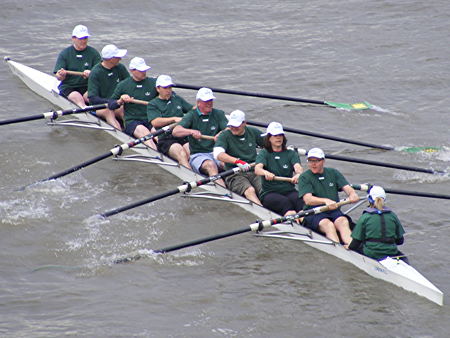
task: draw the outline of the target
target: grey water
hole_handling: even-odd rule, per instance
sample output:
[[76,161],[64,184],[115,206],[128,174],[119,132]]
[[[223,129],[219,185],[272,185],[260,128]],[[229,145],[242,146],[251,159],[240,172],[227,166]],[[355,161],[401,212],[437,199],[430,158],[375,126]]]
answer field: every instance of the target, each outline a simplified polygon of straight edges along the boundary
[[[219,202],[171,197],[101,221],[94,215],[177,187],[181,181],[156,166],[106,160],[57,181],[47,182],[19,192],[15,189],[109,151],[118,142],[101,131],[47,126],[43,120],[0,127],[0,335],[4,337],[55,337],[64,336],[113,337],[447,337],[450,329],[450,275],[450,200],[388,194],[388,205],[397,212],[408,234],[402,249],[416,268],[445,293],[443,308],[425,299],[371,277],[344,262],[297,242],[257,238],[248,233],[162,256],[149,257],[132,264],[112,265],[114,259],[143,249],[150,250],[240,228],[253,222],[255,217],[240,208]],[[289,127],[350,139],[396,147],[397,151],[382,151],[313,137],[288,134],[288,143],[302,148],[321,147],[327,152],[389,163],[448,171],[450,158],[449,108],[450,50],[450,5],[448,1],[381,0],[251,1],[131,1],[2,0],[0,12],[0,54],[50,74],[59,51],[70,44],[71,31],[76,24],[86,24],[91,34],[90,45],[98,49],[111,42],[129,51],[123,61],[126,66],[133,56],[142,56],[152,68],[149,75],[169,74],[180,83],[346,103],[366,101],[376,106],[373,110],[347,111],[283,101],[218,94],[215,106],[228,112],[243,109],[249,119],[262,122],[278,121]],[[393,189],[444,194],[450,194],[450,177],[330,160],[325,164],[339,169],[353,183],[372,182]],[[55,108],[32,92],[4,66],[0,67],[0,120],[35,114]],[[441,147],[437,153],[408,153],[400,149],[415,146]],[[190,102],[194,102],[195,91],[176,91]],[[356,219],[361,212],[360,208],[350,214]]]

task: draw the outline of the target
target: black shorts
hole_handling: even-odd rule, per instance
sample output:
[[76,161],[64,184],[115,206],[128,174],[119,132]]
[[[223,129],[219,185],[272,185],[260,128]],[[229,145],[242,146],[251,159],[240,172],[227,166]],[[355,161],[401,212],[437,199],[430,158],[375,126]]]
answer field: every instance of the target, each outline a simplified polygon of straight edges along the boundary
[[60,91],[60,95],[61,95],[64,97],[68,98],[68,97],[72,92],[76,91],[80,93],[82,95],[87,92],[88,89],[87,86],[82,86],[84,87],[70,88],[65,88],[65,89]]
[[125,133],[132,137],[136,137],[134,136],[134,132],[137,127],[137,126],[142,125],[146,127],[150,132],[152,128],[152,126],[148,121],[138,120],[133,120],[126,124],[126,126],[124,130]]
[[168,155],[169,150],[172,145],[176,143],[178,143],[182,145],[186,144],[188,141],[187,137],[179,138],[171,135],[169,136],[158,140],[158,142],[157,147],[158,151],[166,155]]

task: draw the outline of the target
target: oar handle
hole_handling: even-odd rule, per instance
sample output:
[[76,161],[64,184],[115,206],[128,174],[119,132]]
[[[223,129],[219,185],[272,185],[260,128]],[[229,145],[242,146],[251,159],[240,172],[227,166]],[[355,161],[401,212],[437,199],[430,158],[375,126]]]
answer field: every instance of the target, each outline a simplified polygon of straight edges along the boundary
[[215,140],[215,137],[214,136],[206,135],[201,135],[201,139],[210,140]]
[[290,177],[274,176],[273,180],[278,181],[286,182],[290,182],[290,183],[292,182],[292,178]]
[[84,74],[83,72],[75,71],[66,70],[66,73],[70,75],[81,76],[85,75]]
[[131,103],[139,104],[144,105],[148,105],[149,102],[144,100],[135,99],[131,99],[130,102]]

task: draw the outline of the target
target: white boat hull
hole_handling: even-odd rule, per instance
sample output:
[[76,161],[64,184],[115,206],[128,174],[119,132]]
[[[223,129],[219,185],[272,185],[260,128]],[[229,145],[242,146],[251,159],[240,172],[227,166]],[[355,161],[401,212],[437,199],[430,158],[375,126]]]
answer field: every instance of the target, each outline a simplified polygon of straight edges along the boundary
[[[259,233],[258,236],[277,238],[299,240],[313,247],[350,263],[374,277],[396,285],[430,300],[443,306],[443,293],[417,271],[406,263],[389,258],[380,262],[369,258],[352,251],[348,251],[339,244],[331,242],[327,238],[298,225],[284,224],[279,224],[272,226],[277,230]],[[75,105],[59,95],[57,88],[58,82],[55,77],[44,73],[9,59],[5,59],[12,71],[16,75],[33,91],[62,109],[70,109],[76,107]],[[215,184],[203,185],[202,188],[210,192],[231,195],[232,200],[237,200],[236,204],[263,220],[279,217],[279,216],[260,206],[250,203],[246,199]],[[180,166],[170,158],[163,156],[159,153],[148,148],[133,148],[132,150],[142,155],[162,157],[163,161],[171,165],[158,164],[164,169],[183,180],[189,182],[203,178],[188,169]],[[98,123],[104,127],[109,127],[109,125],[90,114],[83,113],[74,115],[78,120]],[[128,135],[116,130],[104,130],[121,142],[126,143],[132,140]]]

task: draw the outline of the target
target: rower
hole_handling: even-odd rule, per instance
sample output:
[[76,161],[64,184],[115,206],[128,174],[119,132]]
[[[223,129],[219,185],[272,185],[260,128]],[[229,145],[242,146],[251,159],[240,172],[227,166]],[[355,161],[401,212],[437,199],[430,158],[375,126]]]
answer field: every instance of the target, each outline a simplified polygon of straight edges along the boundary
[[393,257],[398,257],[409,264],[408,259],[398,250],[397,245],[404,244],[404,238],[403,236],[405,232],[396,214],[385,206],[386,194],[383,188],[379,186],[372,186],[368,192],[367,198],[369,203],[369,207],[363,211],[354,228],[351,235],[353,239],[347,248],[358,252],[377,260],[382,260],[388,256]]
[[298,185],[299,197],[302,197],[305,203],[305,209],[309,209],[317,206],[324,205],[330,206],[330,211],[314,215],[307,216],[304,220],[305,226],[317,232],[325,233],[326,237],[338,243],[340,242],[339,235],[345,246],[351,242],[351,232],[348,218],[343,214],[339,208],[336,209],[335,203],[339,201],[338,191],[343,190],[348,196],[352,203],[359,201],[359,197],[342,174],[337,170],[333,168],[324,167],[325,161],[325,155],[321,148],[311,148],[307,154],[307,160],[309,169],[301,174],[298,181]]
[[102,61],[92,68],[88,81],[88,88],[89,102],[93,105],[95,104],[108,103],[108,109],[96,110],[96,115],[106,120],[111,125],[118,130],[122,129],[120,121],[123,123],[124,110],[122,106],[119,105],[118,100],[110,99],[118,83],[123,80],[130,77],[129,73],[125,66],[119,62],[126,55],[127,51],[126,49],[119,49],[114,45],[110,44],[103,47],[101,53]]
[[[218,135],[227,127],[228,121],[223,111],[213,108],[213,102],[215,98],[211,89],[203,87],[198,90],[196,97],[196,108],[187,113],[173,130],[172,134],[176,137],[184,137],[188,136],[190,153],[190,157],[189,164],[195,172],[205,174],[209,176],[217,175],[220,169],[223,165],[213,157],[213,148]],[[223,186],[226,184],[221,179],[216,182]],[[213,139],[205,139],[201,136],[213,136]]]
[[245,113],[239,110],[236,110],[231,113],[227,125],[229,127],[220,134],[213,150],[214,158],[220,161],[224,162],[226,170],[236,167],[240,167],[242,171],[234,175],[225,178],[225,183],[230,190],[240,195],[244,196],[251,201],[260,205],[261,203],[259,196],[261,189],[261,179],[252,171],[250,171],[251,167],[249,163],[254,163],[257,155],[257,146],[263,147],[263,138],[259,129],[253,127],[247,126],[246,122]]
[[[302,210],[304,205],[303,200],[299,197],[295,186],[298,182],[299,177],[303,170],[298,153],[286,147],[287,140],[282,125],[277,122],[270,122],[264,135],[264,149],[261,150],[256,158],[255,173],[262,177],[262,188],[261,199],[264,207],[284,216],[296,214]],[[287,180],[275,180],[276,177],[282,177]]]
[[[172,91],[173,82],[170,76],[166,75],[159,75],[156,81],[156,89],[159,96],[150,101],[147,107],[147,118],[154,128],[159,129],[171,124],[180,122],[184,115],[194,107],[186,101],[186,100]],[[189,160],[190,153],[189,149],[189,145],[187,137],[176,137],[171,134],[164,134],[159,136],[157,145],[158,151],[175,159],[182,165],[190,169]]]
[[[147,118],[147,106],[132,102],[134,99],[149,102],[158,95],[156,88],[156,78],[147,77],[147,72],[151,67],[146,64],[144,59],[139,57],[135,57],[130,61],[129,68],[132,76],[122,81],[117,85],[111,98],[115,100],[120,104],[124,104],[124,113],[125,127],[124,132],[132,137],[139,138],[143,137],[151,133],[152,127]],[[151,140],[149,140],[144,143],[156,151],[156,144]]]
[[[61,82],[58,87],[60,94],[81,107],[85,107],[88,102],[87,92],[88,80],[92,67],[101,61],[100,55],[96,49],[88,45],[88,39],[90,35],[86,26],[82,25],[78,25],[73,29],[72,36],[72,45],[66,48],[59,53],[54,69],[54,73],[57,79]],[[71,75],[66,72],[71,71],[81,72],[83,75]]]

